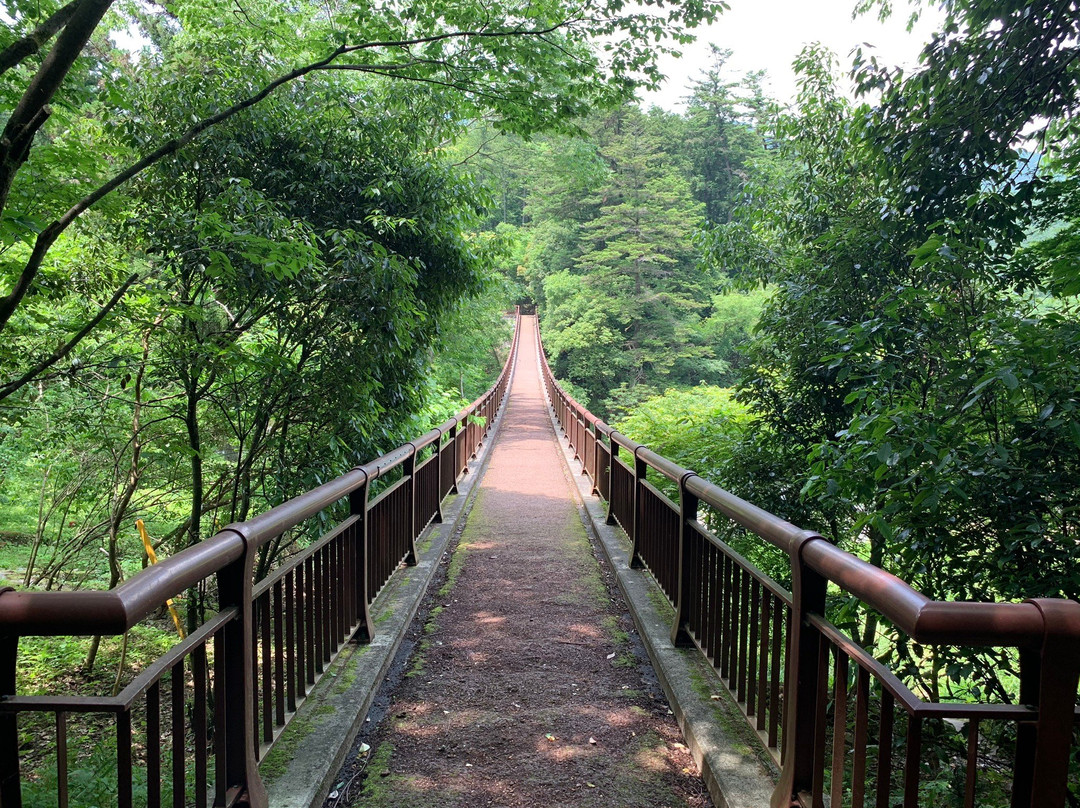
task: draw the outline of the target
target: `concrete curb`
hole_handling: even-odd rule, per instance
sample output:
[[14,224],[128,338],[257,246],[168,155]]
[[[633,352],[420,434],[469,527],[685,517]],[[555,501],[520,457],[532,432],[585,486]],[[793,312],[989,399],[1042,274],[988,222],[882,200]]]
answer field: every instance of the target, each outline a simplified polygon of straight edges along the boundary
[[368,645],[348,644],[326,672],[260,765],[268,791],[270,808],[321,808],[401,644],[452,537],[460,532],[474,501],[505,413],[503,406],[477,457],[469,465],[469,472],[458,482],[459,493],[444,500],[442,524],[432,523],[417,541],[418,564],[398,572],[377,596],[370,608],[376,635]]
[[[697,649],[675,648],[670,641],[670,628],[675,614],[649,574],[629,567],[629,543],[620,527],[606,524],[606,514],[600,500],[591,494],[591,482],[569,448],[567,439],[563,435],[559,441],[568,474],[577,484],[576,497],[584,522],[603,548],[633,617],[635,624],[685,739],[717,808],[763,808],[769,804],[779,770],[714,669]],[[562,432],[549,409],[557,436]]]

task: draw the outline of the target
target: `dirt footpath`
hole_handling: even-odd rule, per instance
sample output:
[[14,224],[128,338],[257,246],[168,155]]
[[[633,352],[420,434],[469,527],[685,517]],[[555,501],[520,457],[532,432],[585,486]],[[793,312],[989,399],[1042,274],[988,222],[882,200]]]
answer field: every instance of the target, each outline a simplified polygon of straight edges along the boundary
[[477,498],[439,591],[429,594],[427,617],[397,686],[384,699],[384,719],[362,733],[326,805],[424,808],[540,806],[698,807],[712,805],[632,629],[632,623],[607,571],[601,568],[581,521],[541,392],[532,324],[526,319],[508,408]]

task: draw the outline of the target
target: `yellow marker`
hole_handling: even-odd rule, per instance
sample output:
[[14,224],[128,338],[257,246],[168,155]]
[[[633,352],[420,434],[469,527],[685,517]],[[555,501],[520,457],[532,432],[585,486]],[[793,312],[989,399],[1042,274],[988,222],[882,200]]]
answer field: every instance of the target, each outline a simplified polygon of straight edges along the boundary
[[[156,564],[158,560],[143,522],[141,519],[136,519],[136,525],[138,530],[151,565]],[[185,639],[186,635],[181,622],[178,612],[173,603],[172,599],[168,599],[166,603],[180,638]]]

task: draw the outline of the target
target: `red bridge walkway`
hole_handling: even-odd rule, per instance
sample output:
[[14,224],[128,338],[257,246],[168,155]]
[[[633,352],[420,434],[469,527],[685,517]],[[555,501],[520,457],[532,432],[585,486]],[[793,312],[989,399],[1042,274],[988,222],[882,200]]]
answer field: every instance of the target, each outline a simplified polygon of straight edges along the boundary
[[711,804],[655,679],[635,644],[627,610],[590,544],[540,385],[534,324],[523,317],[517,363],[507,410],[444,586],[437,593],[418,649],[382,726],[368,740],[372,748],[364,791],[355,804],[367,806],[628,806],[703,806]]

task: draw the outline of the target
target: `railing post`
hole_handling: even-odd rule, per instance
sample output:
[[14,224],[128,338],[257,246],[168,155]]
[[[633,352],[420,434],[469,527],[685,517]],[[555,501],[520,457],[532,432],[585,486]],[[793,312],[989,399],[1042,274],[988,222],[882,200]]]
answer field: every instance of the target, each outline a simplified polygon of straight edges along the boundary
[[403,464],[403,473],[406,477],[406,488],[408,499],[408,525],[409,547],[404,562],[409,566],[416,566],[418,562],[416,547],[417,528],[416,511],[417,506],[416,461],[417,452],[415,444],[407,443],[411,450],[409,455]]
[[265,808],[268,804],[267,793],[257,768],[256,747],[259,742],[254,729],[254,697],[255,677],[254,658],[255,628],[252,598],[252,582],[257,546],[241,524],[225,527],[243,538],[245,550],[241,558],[217,572],[220,610],[235,608],[237,616],[222,627],[223,658],[221,664],[221,677],[215,697],[223,699],[225,767],[226,789],[238,795],[237,801],[230,804],[252,808]]
[[604,447],[602,440],[602,434],[598,432],[597,437],[597,493],[606,501],[610,503],[611,495],[611,450],[612,444],[608,435],[607,451],[607,466],[602,466],[601,457],[601,451]]
[[695,594],[690,589],[692,556],[689,548],[692,530],[691,523],[697,520],[699,503],[698,498],[687,490],[686,484],[689,478],[697,476],[694,472],[686,472],[679,481],[680,524],[678,545],[676,612],[671,633],[671,643],[677,647],[689,647],[693,645],[693,640],[689,631],[689,616],[692,612],[691,596]]
[[608,493],[607,502],[607,512],[605,522],[608,526],[616,524],[616,519],[614,511],[613,496],[611,492],[611,480],[618,458],[619,447],[616,441],[609,436],[610,457]]
[[444,436],[440,426],[439,436],[434,444],[435,449],[433,461],[436,466],[436,508],[434,516],[434,522],[438,524],[443,523],[443,511],[442,507],[443,497],[442,493],[443,487],[443,474],[442,463],[443,441]]
[[822,539],[817,533],[805,532],[789,549],[792,572],[792,601],[791,626],[788,638],[784,694],[783,768],[771,802],[771,808],[793,808],[799,805],[797,793],[812,789],[815,742],[816,702],[821,672],[820,657],[822,646],[818,632],[808,624],[807,617],[812,614],[823,615],[825,609],[827,580],[807,565],[802,558],[803,549],[811,542]]
[[[4,808],[21,808],[21,786],[20,781],[18,721],[16,712],[0,715],[0,805]],[[19,636],[0,636],[0,697],[16,694],[16,670]],[[9,591],[15,591],[10,587],[0,588],[0,596]]]
[[[582,460],[582,474],[591,477],[589,460],[590,452],[590,444],[594,443],[593,438],[593,434],[590,430],[590,426],[587,420],[583,418],[583,434],[582,438],[584,445],[584,450]],[[592,487],[595,491],[595,481]],[[595,449],[592,451],[595,453]]]
[[630,560],[630,569],[639,569],[644,567],[640,554],[640,540],[643,521],[644,497],[642,496],[643,484],[647,474],[647,463],[638,457],[638,450],[643,447],[638,447],[634,452],[633,514],[631,535],[632,545]]
[[374,637],[374,627],[369,608],[369,572],[370,542],[367,507],[370,485],[370,479],[364,470],[364,480],[349,496],[350,515],[359,517],[355,523],[355,561],[356,567],[354,571],[355,593],[357,600],[357,629],[354,636],[358,642],[370,643]]
[[457,447],[457,436],[459,427],[459,423],[455,419],[455,423],[450,429],[448,435],[447,450],[452,453],[453,461],[453,471],[454,473],[452,483],[449,492],[456,495],[459,491],[457,482],[458,478]]
[[1080,670],[1080,604],[1071,601],[1052,599],[1033,599],[1026,602],[1034,604],[1042,614],[1045,628],[1040,649],[1021,649],[1020,703],[1038,707],[1038,718],[1035,724],[1019,724],[1017,736],[1012,808],[1063,808],[1067,800],[1070,752],[1073,736],[1075,700]]

